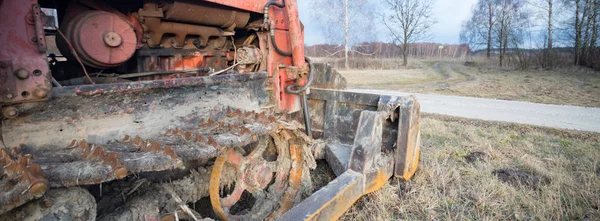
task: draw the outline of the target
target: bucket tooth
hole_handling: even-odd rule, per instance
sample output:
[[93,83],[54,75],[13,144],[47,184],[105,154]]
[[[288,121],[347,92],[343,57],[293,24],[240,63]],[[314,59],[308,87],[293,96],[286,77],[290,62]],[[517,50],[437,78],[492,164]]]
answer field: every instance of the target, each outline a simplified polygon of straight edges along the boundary
[[163,153],[170,156],[172,160],[174,160],[178,159],[178,156],[174,150],[173,147],[170,146],[166,146],[163,151]]
[[215,126],[216,124],[216,122],[214,120],[210,119],[208,121],[208,126]]
[[172,129],[168,129],[165,134],[168,135],[173,135],[174,134],[174,130]]
[[277,121],[276,117],[274,115],[270,115],[268,118],[269,122],[272,123]]
[[121,142],[126,143],[132,142],[131,141],[131,137],[129,135],[125,135]]
[[215,139],[211,136],[209,136],[207,144],[211,146],[216,147],[217,147],[218,149],[219,145]]
[[227,108],[227,109],[226,113],[227,117],[233,117],[234,115],[234,113],[231,108]]
[[66,147],[69,148],[74,148],[78,147],[78,143],[77,140],[73,139],[75,140],[70,141],[72,142]]
[[84,149],[90,148],[89,147],[89,143],[88,143],[84,140],[83,140],[79,142],[78,147]]
[[140,148],[142,147],[143,141],[141,137],[137,136],[136,136],[133,141],[134,144]]
[[243,114],[241,110],[240,109],[236,109],[235,114],[235,115],[239,117],[243,116]]
[[162,148],[161,147],[160,143],[156,142],[152,142],[147,150],[149,152],[160,152]]
[[200,136],[198,133],[197,138],[197,142],[204,143],[206,143],[206,140],[204,136]]
[[29,189],[29,193],[36,198],[38,198],[44,195],[44,194],[48,189],[48,181],[43,177],[45,176],[40,166],[36,164],[30,164],[25,173],[30,184]]
[[112,169],[112,175],[113,173],[115,179],[119,180],[124,178],[127,176],[128,170],[120,163],[119,156],[117,153],[112,152],[105,155],[103,160],[103,164],[108,165],[110,165]]
[[191,131],[187,131],[184,136],[184,139],[187,141],[191,140],[193,136],[193,133]]
[[84,150],[84,154],[82,156],[83,159],[94,160],[102,160],[107,153],[107,152],[106,148],[99,146],[92,146],[92,147],[85,151]]
[[175,130],[175,134],[179,135],[183,135],[184,133],[183,129],[182,131],[178,126]]
[[[44,178],[44,174],[39,165],[30,162],[29,157],[21,155],[16,159],[7,164],[12,168],[5,168],[4,173],[1,177],[0,182],[0,189],[4,190],[0,195],[0,214],[22,205],[33,199],[41,197],[48,189],[48,181]],[[2,149],[3,161],[7,153]]]

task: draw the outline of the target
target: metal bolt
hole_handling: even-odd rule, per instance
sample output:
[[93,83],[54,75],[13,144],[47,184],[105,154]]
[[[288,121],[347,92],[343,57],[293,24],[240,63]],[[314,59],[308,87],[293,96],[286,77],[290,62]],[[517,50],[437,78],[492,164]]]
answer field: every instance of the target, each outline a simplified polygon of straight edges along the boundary
[[103,36],[104,42],[104,43],[110,47],[117,47],[121,45],[123,41],[121,35],[115,32],[108,32]]
[[4,107],[3,114],[5,118],[7,118],[11,119],[17,117],[18,115],[18,110],[16,108],[12,107],[6,107],[5,109]]
[[30,40],[35,43],[37,43],[37,41],[38,41],[36,37],[32,37]]
[[34,91],[34,95],[39,98],[43,98],[47,96],[49,92],[49,90],[45,88],[38,88]]
[[15,76],[18,78],[22,80],[27,79],[29,76],[29,72],[26,70],[22,68],[15,71]]
[[9,93],[9,94],[6,95],[7,100],[8,99],[12,99],[14,96],[14,95]]

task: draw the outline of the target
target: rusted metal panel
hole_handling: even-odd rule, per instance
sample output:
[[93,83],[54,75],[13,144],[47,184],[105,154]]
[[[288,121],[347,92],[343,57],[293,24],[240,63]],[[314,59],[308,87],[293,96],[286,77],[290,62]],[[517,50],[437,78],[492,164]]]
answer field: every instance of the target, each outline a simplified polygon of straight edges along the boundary
[[365,173],[375,167],[377,157],[381,152],[382,142],[383,118],[381,113],[372,111],[362,111],[359,119],[357,128],[354,139],[353,148],[350,157],[348,168],[361,173]]
[[[313,111],[311,116],[316,116],[313,121],[313,125],[322,130],[324,134],[323,138],[348,145],[354,141],[354,135],[357,131],[360,113],[364,110],[378,111],[387,119],[383,122],[382,151],[394,151],[395,169],[395,176],[407,180],[411,178],[416,171],[418,164],[420,149],[420,130],[419,126],[420,116],[420,107],[418,101],[413,97],[407,97],[385,96],[372,94],[356,93],[344,91],[321,89],[313,88],[310,95],[311,101],[311,105],[316,107],[325,106],[324,111]],[[314,122],[319,120],[322,122]]]
[[[353,146],[341,144],[336,139],[330,138],[326,148],[326,159],[338,177],[320,190],[315,193],[284,215],[278,220],[334,220],[338,218],[357,200],[364,195],[380,189],[392,177],[395,162],[393,156],[382,155],[382,141],[384,122],[387,113],[383,111],[377,111],[361,110],[359,119],[354,135]],[[361,93],[348,96],[355,98],[360,97]],[[345,92],[337,91],[337,95],[340,96]],[[362,99],[368,100],[369,95]],[[376,101],[370,104],[377,105]]]
[[[41,18],[41,12],[36,0],[13,1],[3,1],[0,11],[4,19],[0,19],[0,43],[0,79],[0,103],[14,103],[37,100],[45,100],[49,98],[48,93],[51,87],[49,69],[44,48],[46,47]],[[25,76],[16,72],[29,73],[23,79],[16,76]]]
[[328,143],[325,149],[325,158],[328,164],[335,174],[339,176],[348,170],[348,168],[352,146],[343,144],[335,143]]
[[289,43],[291,46],[292,57],[293,61],[293,65],[297,67],[301,67],[306,64],[304,50],[304,36],[300,20],[298,13],[298,6],[296,0],[285,0],[285,6],[286,10],[288,19],[288,24],[290,39]]
[[314,73],[319,73],[314,76],[314,80],[310,88],[331,89],[343,90],[347,88],[347,84],[346,79],[333,68],[330,64],[322,63],[317,63],[313,65],[315,69]]
[[200,50],[194,49],[179,49],[165,48],[163,49],[154,49],[150,50],[144,49],[138,50],[136,55],[137,59],[137,68],[138,72],[162,72],[178,70],[187,70],[205,68],[204,74],[202,71],[187,73],[177,73],[161,75],[155,75],[136,78],[136,80],[154,80],[207,75],[211,69],[217,71],[227,68],[228,61],[233,61],[234,54],[229,52]]
[[13,105],[19,112],[19,116],[13,119],[5,119],[2,123],[3,139],[8,148],[24,144],[35,146],[57,145],[64,146],[64,139],[67,134],[70,139],[83,139],[96,143],[105,143],[111,140],[122,138],[126,135],[141,134],[152,137],[166,132],[169,126],[177,125],[183,129],[197,128],[201,118],[208,116],[213,108],[227,106],[263,112],[263,108],[273,106],[264,87],[267,73],[248,73],[250,74],[192,78],[99,85],[85,85],[59,88],[53,91],[54,98],[49,102]]
[[196,4],[201,2],[195,2],[193,3],[181,1],[175,1],[171,3],[164,5],[164,18],[167,20],[196,24],[220,27],[225,29],[234,28],[242,28],[246,26],[250,17],[250,13],[229,8],[213,4],[207,5]]
[[324,187],[297,205],[278,219],[283,221],[302,220],[335,220],[338,218],[364,194],[364,175],[354,171],[348,170]]

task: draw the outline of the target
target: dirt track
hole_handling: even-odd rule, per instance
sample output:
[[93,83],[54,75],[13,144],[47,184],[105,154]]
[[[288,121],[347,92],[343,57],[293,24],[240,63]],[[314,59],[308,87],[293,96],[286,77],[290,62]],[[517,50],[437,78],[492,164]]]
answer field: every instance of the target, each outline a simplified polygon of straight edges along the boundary
[[442,61],[432,62],[415,62],[414,66],[405,69],[391,70],[347,70],[339,72],[348,80],[349,89],[371,89],[428,94],[435,94],[521,101],[549,104],[584,106],[589,107],[600,107],[600,73],[582,68],[570,68],[551,70],[500,70],[496,68],[465,66],[462,62]]

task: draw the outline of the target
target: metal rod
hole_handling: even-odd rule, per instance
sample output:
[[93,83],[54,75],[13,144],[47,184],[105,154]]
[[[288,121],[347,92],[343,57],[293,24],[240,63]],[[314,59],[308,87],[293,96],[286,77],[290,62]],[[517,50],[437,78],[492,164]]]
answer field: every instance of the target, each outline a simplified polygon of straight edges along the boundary
[[208,68],[195,68],[197,69],[180,70],[162,71],[148,72],[144,72],[128,74],[121,74],[116,76],[119,78],[125,79],[130,78],[141,77],[154,75],[169,74],[181,73],[200,72],[208,72],[212,69]]
[[308,102],[306,93],[303,93],[301,96],[304,120],[305,125],[306,133],[310,138],[313,138],[311,128],[311,122],[308,107]]

